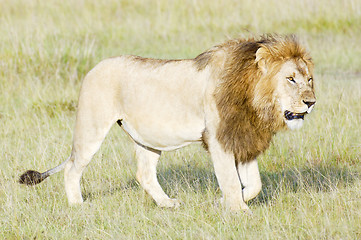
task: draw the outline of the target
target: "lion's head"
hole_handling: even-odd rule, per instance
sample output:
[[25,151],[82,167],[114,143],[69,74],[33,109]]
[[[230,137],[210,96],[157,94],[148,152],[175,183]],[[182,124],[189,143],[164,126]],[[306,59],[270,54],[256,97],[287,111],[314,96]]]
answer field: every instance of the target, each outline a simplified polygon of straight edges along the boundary
[[278,38],[271,38],[268,42],[261,44],[256,53],[256,59],[257,65],[263,76],[270,79],[274,88],[274,95],[276,103],[276,108],[282,116],[283,120],[290,129],[296,129],[301,127],[304,119],[305,115],[311,112],[316,101],[314,92],[313,75],[313,65],[311,59],[303,48],[298,43],[294,37],[290,36],[282,39]]
[[233,152],[237,160],[243,162],[252,160],[268,147],[272,136],[279,130],[287,126],[292,129],[298,128],[302,125],[305,115],[311,111],[315,103],[315,98],[313,80],[313,62],[305,50],[298,42],[294,36],[280,37],[276,36],[265,36],[258,40],[233,40],[217,47],[227,53],[224,66],[224,71],[221,76],[221,80],[215,94],[218,109],[221,121],[217,134],[218,140],[224,145],[225,149]]

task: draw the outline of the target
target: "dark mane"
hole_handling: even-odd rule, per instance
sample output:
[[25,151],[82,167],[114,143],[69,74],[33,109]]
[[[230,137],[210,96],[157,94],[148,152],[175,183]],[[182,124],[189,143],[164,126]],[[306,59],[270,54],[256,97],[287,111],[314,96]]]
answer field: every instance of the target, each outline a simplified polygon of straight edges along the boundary
[[[228,57],[226,60],[224,72],[221,78],[219,86],[215,93],[216,102],[220,117],[220,123],[217,133],[217,139],[223,146],[226,151],[233,152],[237,162],[246,162],[252,160],[269,147],[272,136],[279,130],[285,127],[282,115],[276,112],[277,103],[273,101],[275,87],[275,83],[273,79],[275,73],[279,70],[280,62],[293,58],[304,58],[310,61],[309,57],[293,36],[281,38],[270,36],[265,36],[258,40],[253,39],[232,41],[226,43],[226,49]],[[267,55],[263,56],[273,67],[273,71],[271,71],[264,77],[257,63],[256,58],[256,54],[259,48],[264,48]],[[259,99],[254,97],[257,95],[262,97]]]

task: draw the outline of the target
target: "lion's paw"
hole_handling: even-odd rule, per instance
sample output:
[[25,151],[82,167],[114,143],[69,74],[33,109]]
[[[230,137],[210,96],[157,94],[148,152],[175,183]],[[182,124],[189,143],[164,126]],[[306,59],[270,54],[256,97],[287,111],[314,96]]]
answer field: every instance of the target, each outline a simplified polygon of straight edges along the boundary
[[165,199],[160,202],[157,203],[158,206],[164,208],[174,208],[174,209],[178,208],[181,204],[182,203],[178,200],[176,199],[172,199],[168,198],[170,199]]
[[253,216],[253,213],[245,203],[243,204],[228,204],[226,203],[224,198],[223,197],[215,201],[215,205],[218,207],[222,206],[224,207],[231,212],[234,213],[239,214],[237,213],[242,213],[248,216]]

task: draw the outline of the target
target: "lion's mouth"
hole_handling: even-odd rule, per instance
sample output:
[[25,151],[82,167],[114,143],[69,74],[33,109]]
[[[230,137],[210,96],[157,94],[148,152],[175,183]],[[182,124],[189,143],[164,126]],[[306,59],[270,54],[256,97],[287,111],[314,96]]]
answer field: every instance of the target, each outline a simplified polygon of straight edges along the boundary
[[288,120],[300,119],[304,119],[304,117],[307,113],[308,112],[301,113],[297,113],[291,112],[287,110],[284,113],[285,118]]

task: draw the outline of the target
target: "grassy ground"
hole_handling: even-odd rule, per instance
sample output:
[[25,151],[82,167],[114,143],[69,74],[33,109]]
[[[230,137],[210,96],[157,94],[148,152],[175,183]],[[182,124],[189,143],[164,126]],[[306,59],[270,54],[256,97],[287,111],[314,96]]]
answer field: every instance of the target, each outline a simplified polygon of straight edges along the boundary
[[[5,239],[245,239],[361,239],[361,140],[360,136],[361,112],[361,2],[356,0],[253,1],[249,0],[199,1],[185,0],[73,1],[0,0],[0,217],[0,236]],[[183,201],[183,206],[176,210],[159,209],[134,180],[136,167],[129,138],[117,127],[113,128],[84,175],[82,185],[86,202],[82,206],[68,207],[64,191],[62,174],[56,175],[38,186],[31,188],[18,185],[17,178],[24,170],[32,168],[43,171],[62,162],[70,153],[77,96],[82,78],[97,62],[106,57],[123,54],[132,54],[161,58],[191,58],[208,48],[229,38],[250,36],[269,32],[296,33],[310,50],[316,64],[317,106],[301,131],[280,133],[276,136],[270,149],[259,158],[264,190],[249,204],[254,213],[253,217],[226,212],[217,203],[220,193],[209,156],[199,144],[162,155],[159,167],[159,180],[167,193]]]

